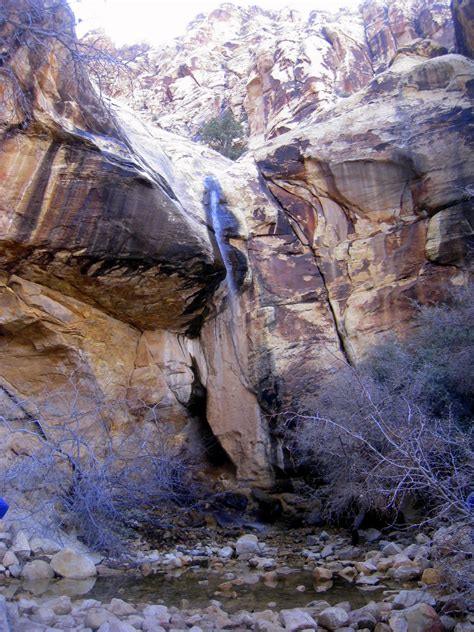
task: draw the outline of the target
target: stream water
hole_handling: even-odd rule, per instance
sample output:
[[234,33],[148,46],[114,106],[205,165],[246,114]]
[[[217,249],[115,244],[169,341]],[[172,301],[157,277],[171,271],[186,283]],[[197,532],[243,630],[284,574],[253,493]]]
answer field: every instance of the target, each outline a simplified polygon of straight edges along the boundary
[[[383,588],[376,591],[365,590],[342,580],[331,585],[327,590],[321,591],[314,585],[311,572],[298,569],[290,569],[273,582],[263,582],[257,572],[249,571],[248,567],[234,568],[231,574],[227,571],[191,567],[169,573],[163,572],[145,577],[123,573],[117,575],[81,580],[39,580],[32,582],[10,580],[8,583],[0,584],[0,592],[8,599],[30,598],[41,599],[67,594],[73,598],[93,598],[105,603],[116,597],[133,602],[160,604],[185,608],[206,608],[212,599],[221,601],[226,611],[275,609],[303,607],[316,600],[324,600],[333,605],[342,601],[349,601],[352,608],[362,607],[372,599],[382,599]],[[236,576],[240,578],[241,583],[225,591],[218,586]]]

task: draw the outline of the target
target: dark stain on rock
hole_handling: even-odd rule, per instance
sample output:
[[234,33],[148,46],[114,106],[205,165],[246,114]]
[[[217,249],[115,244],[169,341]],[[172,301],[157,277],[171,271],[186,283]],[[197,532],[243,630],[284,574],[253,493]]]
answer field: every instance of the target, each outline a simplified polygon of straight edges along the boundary
[[20,242],[28,238],[36,228],[40,218],[42,206],[46,190],[49,182],[54,161],[60,146],[54,143],[50,145],[43,158],[36,174],[32,187],[32,191],[26,202],[26,207],[20,215],[16,232],[16,236]]

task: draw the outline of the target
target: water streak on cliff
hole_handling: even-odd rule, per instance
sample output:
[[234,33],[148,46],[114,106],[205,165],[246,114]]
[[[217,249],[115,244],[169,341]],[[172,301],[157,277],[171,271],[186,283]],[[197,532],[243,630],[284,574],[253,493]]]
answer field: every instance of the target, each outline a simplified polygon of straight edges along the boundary
[[237,294],[237,287],[235,282],[232,263],[230,253],[231,248],[225,235],[226,229],[226,224],[224,220],[225,211],[222,205],[222,193],[218,182],[211,176],[207,176],[205,182],[205,189],[208,194],[208,205],[212,226],[220,253],[226,269],[226,281],[231,299]]

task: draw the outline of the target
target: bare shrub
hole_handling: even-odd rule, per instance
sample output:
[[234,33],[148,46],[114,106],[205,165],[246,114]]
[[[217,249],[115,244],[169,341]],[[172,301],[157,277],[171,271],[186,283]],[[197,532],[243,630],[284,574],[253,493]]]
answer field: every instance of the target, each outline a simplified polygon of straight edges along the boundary
[[357,367],[343,365],[321,387],[312,411],[292,411],[285,414],[283,424],[287,447],[297,466],[302,466],[311,480],[315,495],[320,498],[324,517],[330,521],[352,522],[354,536],[360,521],[367,512],[378,514],[387,523],[396,520],[399,527],[417,528],[430,526],[436,529],[431,559],[441,570],[445,589],[456,592],[453,603],[446,607],[463,608],[472,603],[474,580],[472,569],[474,523],[473,509],[468,499],[472,497],[474,476],[474,436],[472,422],[473,390],[472,359],[474,348],[474,321],[473,294],[472,290],[456,292],[447,304],[419,308],[416,331],[406,340],[390,340],[375,348],[370,356]]
[[[175,433],[158,418],[156,407],[142,405],[143,423],[133,423],[126,433],[112,430],[114,412],[121,404],[115,401],[112,405],[99,396],[86,396],[72,380],[68,388],[48,395],[42,406],[35,407],[28,402],[17,401],[18,416],[0,414],[0,426],[7,431],[14,458],[0,462],[0,484],[18,520],[28,525],[30,532],[33,524],[43,534],[60,536],[62,530],[73,531],[91,548],[119,553],[125,549],[128,538],[132,535],[131,528],[143,524],[156,527],[168,527],[197,500],[200,491],[193,481],[194,462],[184,447],[176,443]],[[141,403],[134,402],[135,409]]]
[[419,309],[417,328],[411,337],[404,341],[391,340],[380,346],[358,367],[343,366],[322,385],[312,411],[293,411],[286,413],[284,423],[289,450],[297,465],[304,465],[312,475],[319,494],[323,497],[326,517],[332,519],[362,510],[376,510],[387,518],[399,516],[409,504],[417,503],[422,512],[415,523],[435,523],[443,519],[450,521],[472,521],[471,512],[466,503],[474,478],[474,456],[472,422],[473,385],[471,360],[474,348],[472,290],[455,294],[447,304]]
[[[3,0],[0,4],[0,73],[12,87],[17,105],[25,117],[23,126],[32,120],[30,99],[39,77],[44,77],[46,66],[52,73],[57,72],[59,77],[57,82],[58,100],[57,107],[63,112],[75,101],[81,104],[82,115],[91,122],[100,120],[106,130],[113,124],[108,101],[103,98],[109,87],[124,80],[133,61],[133,52],[128,56],[117,57],[115,49],[109,48],[95,38],[77,39],[75,31],[75,18],[66,0]],[[31,67],[31,73],[25,73],[26,66]],[[92,88],[91,81],[96,85],[97,91]]]

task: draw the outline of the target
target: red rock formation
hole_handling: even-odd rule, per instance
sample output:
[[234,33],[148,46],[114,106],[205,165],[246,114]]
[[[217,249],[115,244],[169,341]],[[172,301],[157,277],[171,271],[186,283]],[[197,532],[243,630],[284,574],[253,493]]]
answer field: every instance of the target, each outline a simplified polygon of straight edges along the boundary
[[[228,455],[230,467],[242,481],[270,483],[272,458],[277,460],[269,431],[269,417],[290,400],[307,405],[322,376],[346,359],[356,361],[389,331],[407,332],[413,313],[412,300],[432,301],[442,297],[450,286],[466,283],[472,246],[472,141],[466,131],[472,119],[473,62],[460,55],[443,54],[438,45],[424,41],[405,46],[394,56],[387,70],[371,79],[352,66],[359,60],[368,64],[368,52],[356,42],[348,46],[342,30],[328,23],[307,41],[268,37],[271,51],[262,46],[255,56],[255,76],[236,72],[236,83],[229,93],[244,95],[255,134],[277,135],[236,163],[194,142],[143,124],[130,110],[103,105],[83,76],[80,88],[66,49],[51,35],[46,56],[23,45],[11,50],[7,72],[0,75],[2,130],[0,141],[0,402],[7,409],[43,401],[74,379],[84,405],[99,394],[111,405],[114,432],[121,434],[125,424],[148,423],[147,411],[151,406],[163,423],[172,424],[178,441],[184,441],[197,417],[193,401],[200,392],[208,426]],[[249,43],[257,36],[251,24],[244,33],[240,11],[227,5],[189,30],[190,41],[203,47],[211,29],[223,33],[217,49],[230,65],[243,57],[224,33],[229,25]],[[176,94],[183,85],[204,85],[201,60],[189,58],[167,85]],[[219,217],[210,213],[209,176],[219,187]],[[270,14],[252,8],[256,23],[275,25]],[[411,26],[393,13],[400,41]],[[53,17],[57,28],[71,17],[61,6]],[[97,420],[89,410],[83,425],[92,432]],[[335,87],[356,93],[335,99]],[[283,24],[302,24],[292,11]],[[171,121],[175,110],[163,105],[163,116]],[[205,88],[219,100],[219,83]],[[331,108],[312,106],[327,98]],[[60,415],[69,414],[67,397]]]
[[473,58],[474,56],[474,2],[471,0],[452,0],[451,4],[456,40],[456,50],[461,54]]

